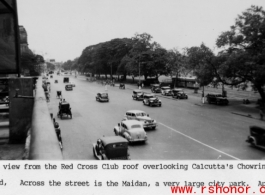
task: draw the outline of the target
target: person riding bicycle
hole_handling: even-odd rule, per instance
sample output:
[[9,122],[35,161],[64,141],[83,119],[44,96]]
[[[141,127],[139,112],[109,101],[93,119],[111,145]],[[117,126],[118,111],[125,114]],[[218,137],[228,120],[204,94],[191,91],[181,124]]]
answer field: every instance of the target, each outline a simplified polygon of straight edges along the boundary
[[53,122],[55,130],[58,140],[58,141],[62,143],[61,132],[59,125],[58,121],[57,123],[54,117],[53,119]]

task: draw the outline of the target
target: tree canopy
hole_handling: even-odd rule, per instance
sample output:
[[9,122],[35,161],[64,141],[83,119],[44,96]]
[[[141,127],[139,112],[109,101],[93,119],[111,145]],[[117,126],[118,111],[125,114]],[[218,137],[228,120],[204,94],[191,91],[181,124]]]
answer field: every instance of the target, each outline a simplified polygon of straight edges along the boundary
[[71,67],[83,72],[90,72],[96,74],[122,74],[126,79],[126,75],[139,76],[144,75],[145,79],[148,77],[154,77],[158,78],[159,75],[185,75],[188,71],[193,72],[201,86],[207,85],[212,82],[221,82],[227,85],[237,85],[243,83],[251,82],[258,91],[265,102],[264,88],[265,82],[265,12],[262,7],[252,6],[236,18],[235,23],[228,31],[222,32],[216,40],[216,44],[220,51],[217,55],[212,50],[202,43],[200,46],[187,47],[182,54],[175,49],[167,51],[159,43],[152,41],[152,37],[149,33],[136,34],[131,38],[115,39],[102,43],[89,46],[83,50],[82,54],[75,62],[71,61],[65,63],[65,67]]
[[231,26],[230,30],[222,33],[217,39],[216,44],[219,48],[225,49],[219,53],[219,58],[224,58],[223,63],[220,64],[218,68],[223,75],[226,80],[221,80],[226,84],[236,84],[249,81],[253,83],[254,87],[258,90],[264,102],[265,98],[263,86],[265,85],[265,12],[261,7],[255,6],[251,6],[251,7],[238,16],[236,20],[235,25]]

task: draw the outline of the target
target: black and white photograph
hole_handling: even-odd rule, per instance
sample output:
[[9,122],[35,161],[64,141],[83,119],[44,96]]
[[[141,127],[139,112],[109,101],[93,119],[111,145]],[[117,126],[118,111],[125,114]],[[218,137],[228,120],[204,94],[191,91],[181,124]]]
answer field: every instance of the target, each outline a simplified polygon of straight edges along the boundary
[[[94,169],[98,166],[104,170],[127,168],[123,163],[135,164],[134,168],[151,169],[161,169],[167,167],[184,171],[186,162],[194,169],[233,169],[235,161],[243,164],[237,164],[237,169],[265,169],[265,123],[265,0],[95,0],[0,0],[0,162],[4,163],[0,169],[4,171],[16,169],[16,162],[22,166],[17,169],[30,170],[41,168],[35,163],[40,162],[47,169],[58,169],[47,162],[61,163],[60,169]],[[185,181],[183,185],[201,187],[207,184]],[[145,185],[145,182],[134,182],[124,181],[124,186]],[[242,181],[228,186],[249,186]],[[71,181],[69,186],[86,186],[87,183],[78,184]],[[163,186],[176,186],[181,185],[174,181]],[[154,167],[140,164],[149,162],[158,164]],[[19,180],[19,186],[34,184]],[[173,162],[172,166],[164,166],[158,163]],[[5,181],[0,176],[0,190]],[[265,186],[265,182],[259,181],[258,186]],[[93,186],[101,186],[95,179]],[[109,182],[110,186],[116,186],[115,182]],[[212,186],[225,185],[221,182]],[[40,186],[46,182],[34,183]],[[171,188],[171,193],[178,193]],[[229,191],[230,195],[237,192]],[[191,165],[187,162],[197,162]],[[209,164],[205,166],[198,162]],[[265,188],[259,192],[265,193]]]

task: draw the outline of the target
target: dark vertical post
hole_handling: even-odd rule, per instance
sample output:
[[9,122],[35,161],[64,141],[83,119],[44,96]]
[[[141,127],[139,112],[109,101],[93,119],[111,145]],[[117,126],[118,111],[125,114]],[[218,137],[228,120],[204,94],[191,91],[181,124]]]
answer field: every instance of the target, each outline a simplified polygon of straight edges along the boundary
[[20,51],[21,53],[20,46],[20,37],[19,30],[18,19],[17,8],[17,4],[16,0],[13,0],[14,10],[13,15],[14,19],[14,23],[15,37],[16,55],[16,62],[18,74],[18,77],[22,76],[21,75],[20,70],[21,72],[20,67],[20,55],[21,57]]

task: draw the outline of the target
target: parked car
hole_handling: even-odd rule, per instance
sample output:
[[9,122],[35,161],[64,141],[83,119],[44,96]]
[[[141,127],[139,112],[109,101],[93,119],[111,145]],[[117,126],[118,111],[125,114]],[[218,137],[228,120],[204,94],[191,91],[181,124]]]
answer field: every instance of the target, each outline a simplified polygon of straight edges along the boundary
[[133,142],[146,142],[147,140],[147,135],[143,127],[143,123],[139,121],[135,120],[124,120],[116,126],[114,128],[114,132],[116,136],[121,136],[128,140],[130,143]]
[[176,89],[178,88],[172,90],[172,97],[178,99],[188,99],[188,95],[185,93],[184,93],[183,89]]
[[135,100],[143,100],[143,94],[144,94],[142,90],[133,90],[133,93],[132,98]]
[[96,101],[103,102],[109,102],[109,100],[108,93],[102,92],[104,93],[97,93],[96,97]]
[[219,105],[228,105],[229,102],[225,96],[224,98],[222,94],[209,93],[211,94],[208,94],[206,95],[207,101],[209,104],[213,103]]
[[250,134],[247,139],[246,142],[247,142],[256,147],[263,149],[265,149],[265,128],[264,128],[257,126],[250,126]]
[[163,86],[165,87],[161,87],[161,94],[167,96],[168,96],[172,95],[172,91],[170,87],[168,86]]
[[64,83],[69,83],[69,77],[64,77],[63,82]]
[[152,106],[156,105],[154,106],[160,106],[161,108],[162,104],[161,100],[160,100],[153,94],[144,94],[143,99],[144,97],[143,102],[144,105]]
[[67,84],[66,86],[65,84],[65,90],[68,91],[73,90],[73,86],[71,84]]
[[101,138],[97,140],[97,143],[93,143],[93,153],[95,158],[99,160],[129,160],[128,143],[128,142],[126,139],[119,136],[109,136],[105,137],[101,137]]
[[153,84],[151,88],[152,93],[161,93],[161,89],[159,84]]
[[143,111],[139,110],[131,110],[127,111],[124,117],[124,120],[137,120],[143,122],[143,125],[144,129],[150,129],[148,128],[155,129],[156,129],[157,125],[157,122],[150,117],[149,118],[149,114],[147,114]]

